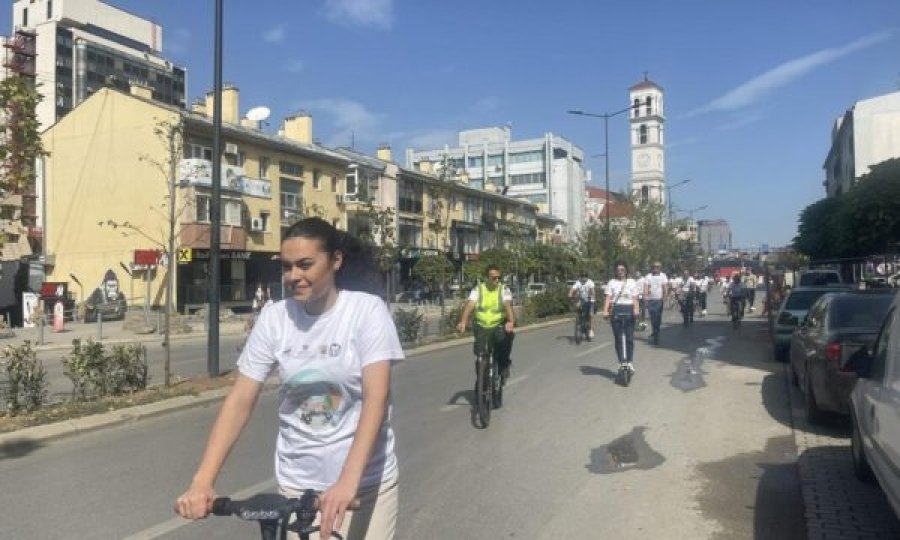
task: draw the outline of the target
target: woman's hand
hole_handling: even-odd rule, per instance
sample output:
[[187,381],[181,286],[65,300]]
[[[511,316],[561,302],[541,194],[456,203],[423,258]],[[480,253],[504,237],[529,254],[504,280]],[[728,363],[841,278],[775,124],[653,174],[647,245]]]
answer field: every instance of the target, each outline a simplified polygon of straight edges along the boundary
[[216,498],[216,494],[212,486],[192,484],[188,490],[176,500],[174,511],[182,517],[194,520],[206,518],[211,509],[213,500]]
[[357,483],[340,479],[320,496],[320,538],[330,538],[332,530],[339,530],[342,526],[346,511],[348,510],[356,497],[358,487]]

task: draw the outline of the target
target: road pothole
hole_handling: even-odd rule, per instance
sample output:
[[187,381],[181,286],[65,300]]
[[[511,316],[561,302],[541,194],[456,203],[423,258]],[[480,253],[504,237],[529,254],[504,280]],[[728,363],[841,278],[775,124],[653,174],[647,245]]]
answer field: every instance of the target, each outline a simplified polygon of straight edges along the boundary
[[608,444],[591,450],[590,463],[585,467],[591,472],[597,474],[608,474],[636,469],[645,470],[655,468],[664,462],[665,458],[651,448],[644,437],[644,433],[647,428],[643,426],[637,426],[629,433],[614,440]]
[[673,387],[677,388],[685,392],[689,392],[707,386],[704,377],[707,373],[703,369],[703,365],[706,359],[710,358],[714,355],[715,351],[721,347],[724,337],[720,336],[715,338],[706,339],[706,345],[696,349],[692,355],[683,357],[676,365],[675,371],[672,375],[670,383]]

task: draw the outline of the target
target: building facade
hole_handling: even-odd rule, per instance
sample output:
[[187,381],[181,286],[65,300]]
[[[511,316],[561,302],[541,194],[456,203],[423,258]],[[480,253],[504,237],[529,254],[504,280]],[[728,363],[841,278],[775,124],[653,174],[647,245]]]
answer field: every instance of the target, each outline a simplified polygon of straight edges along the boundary
[[116,81],[124,91],[132,83],[139,83],[150,89],[152,99],[180,107],[185,107],[186,85],[186,70],[174,65],[162,56],[162,29],[158,24],[98,0],[15,0],[12,5],[13,23],[11,39],[20,39],[23,32],[34,35],[33,75],[40,81],[39,91],[44,97],[37,109],[38,120],[43,128],[48,127],[110,81]]
[[646,78],[629,89],[629,96],[632,109],[629,113],[630,119],[631,163],[632,171],[631,192],[636,201],[666,204],[664,113],[664,97],[662,87]]
[[871,166],[891,158],[900,157],[900,91],[857,102],[834,122],[831,137],[832,143],[823,165],[825,176],[823,183],[828,197],[834,197],[846,192],[864,175],[868,173]]
[[542,138],[514,141],[509,127],[492,127],[458,132],[458,146],[423,151],[407,150],[406,167],[464,183],[472,188],[492,193],[499,193],[537,205],[539,214],[548,214],[566,222],[565,232],[568,238],[574,238],[584,223],[584,189],[590,174],[585,170],[583,150],[566,139],[550,133],[545,134]]
[[732,248],[732,234],[727,220],[718,219],[714,220],[697,220],[697,240],[700,248],[705,254],[710,255],[730,252]]

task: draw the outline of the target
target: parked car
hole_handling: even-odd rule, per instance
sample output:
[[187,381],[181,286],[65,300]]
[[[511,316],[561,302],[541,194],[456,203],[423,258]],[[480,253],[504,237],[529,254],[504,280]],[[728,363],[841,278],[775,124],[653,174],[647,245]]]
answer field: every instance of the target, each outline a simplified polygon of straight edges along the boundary
[[527,296],[534,296],[545,292],[548,286],[544,283],[536,282],[528,284],[526,291]]
[[876,478],[884,491],[896,515],[900,516],[900,477],[897,473],[900,468],[900,386],[897,381],[900,376],[900,294],[894,298],[881,326],[879,334],[872,348],[851,360],[851,367],[860,376],[850,396],[850,410],[852,426],[851,451],[854,471],[861,480]]
[[805,317],[810,307],[823,295],[830,292],[842,292],[848,290],[844,287],[799,287],[791,290],[784,299],[771,323],[770,332],[773,344],[773,353],[775,361],[783,361],[787,360],[790,344],[791,336],[801,320]]
[[801,388],[804,395],[806,419],[811,423],[821,422],[824,411],[841,414],[849,414],[849,396],[857,379],[856,373],[851,370],[849,360],[856,354],[872,345],[894,295],[890,289],[854,291],[826,294],[817,300],[792,336],[790,343],[790,369],[792,382]]
[[844,283],[840,273],[836,270],[818,269],[816,270],[801,271],[799,278],[799,287],[826,286]]

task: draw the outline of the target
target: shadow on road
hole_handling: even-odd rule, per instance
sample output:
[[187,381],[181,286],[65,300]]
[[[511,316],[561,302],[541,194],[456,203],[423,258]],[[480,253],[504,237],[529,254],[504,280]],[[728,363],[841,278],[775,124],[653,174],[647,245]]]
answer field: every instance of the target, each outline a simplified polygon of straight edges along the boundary
[[45,445],[29,439],[18,439],[1,444],[0,445],[0,459],[8,459],[24,457],[39,449]]
[[584,366],[584,365],[579,368],[583,375],[596,375],[604,377],[612,381],[615,381],[617,377],[617,372],[604,368],[600,368],[593,366]]
[[467,404],[474,408],[476,404],[476,398],[474,390],[464,390],[455,393],[452,397],[448,400],[447,405],[458,405],[461,398],[465,400]]

